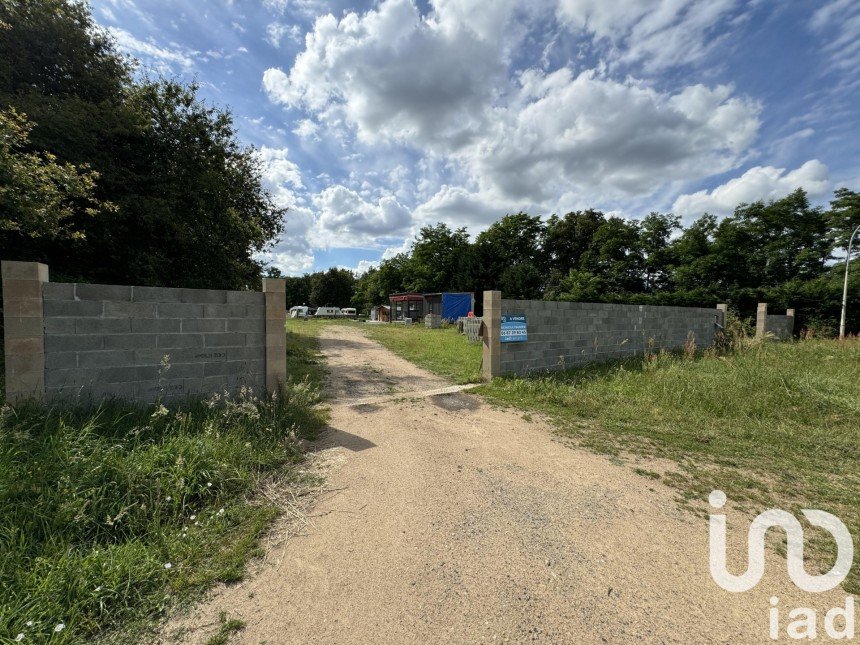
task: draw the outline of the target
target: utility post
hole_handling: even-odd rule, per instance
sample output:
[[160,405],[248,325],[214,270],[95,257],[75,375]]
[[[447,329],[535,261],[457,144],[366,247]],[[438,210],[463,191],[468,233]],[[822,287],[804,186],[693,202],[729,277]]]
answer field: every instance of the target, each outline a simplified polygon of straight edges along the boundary
[[853,232],[850,239],[847,251],[842,304],[839,339],[844,339],[846,327],[847,299],[848,295],[849,271],[851,257],[853,244],[855,238],[860,232],[860,225]]

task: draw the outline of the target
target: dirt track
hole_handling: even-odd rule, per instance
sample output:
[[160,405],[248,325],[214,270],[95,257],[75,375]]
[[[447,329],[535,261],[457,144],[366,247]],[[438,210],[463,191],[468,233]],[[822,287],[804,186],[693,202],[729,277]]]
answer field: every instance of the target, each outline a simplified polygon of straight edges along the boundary
[[[790,608],[844,606],[844,593],[819,594],[812,599],[790,585],[783,560],[769,552],[766,580],[746,594],[730,594],[715,586],[708,573],[708,522],[678,509],[671,490],[601,456],[566,446],[542,422],[525,420],[518,412],[494,409],[466,392],[424,397],[423,393],[449,385],[366,339],[358,328],[336,325],[322,330],[322,348],[330,367],[331,423],[319,446],[316,461],[327,474],[330,493],[321,497],[311,512],[310,525],[272,551],[256,573],[245,582],[220,590],[190,616],[169,626],[165,635],[178,626],[190,627],[186,641],[206,642],[221,609],[248,622],[235,642],[298,643],[558,642],[573,643],[768,642],[769,596],[779,595],[784,635]],[[735,547],[745,543],[746,529],[729,517]],[[745,555],[734,547],[728,562],[745,566]]]

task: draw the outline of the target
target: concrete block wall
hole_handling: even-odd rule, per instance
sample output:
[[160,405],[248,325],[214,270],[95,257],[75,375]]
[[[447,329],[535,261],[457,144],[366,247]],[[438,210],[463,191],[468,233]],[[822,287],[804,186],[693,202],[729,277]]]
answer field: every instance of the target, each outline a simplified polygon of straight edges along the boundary
[[795,325],[795,309],[788,309],[785,315],[778,315],[768,313],[768,303],[759,303],[757,309],[756,332],[756,337],[761,339],[768,338],[779,340],[787,340],[793,337]]
[[[693,338],[700,349],[712,345],[723,314],[719,309],[702,308],[517,300],[502,300],[498,298],[498,312],[484,319],[489,333],[485,336],[484,373],[486,377],[508,374],[522,374],[534,371],[563,369],[580,365],[644,354],[646,350],[673,349],[683,347],[689,338]],[[526,314],[528,339],[524,342],[502,343],[497,338],[501,315],[515,315]],[[495,305],[499,292],[485,292],[485,313],[488,305]],[[499,359],[492,360],[496,352]]]
[[[43,280],[38,281],[38,270],[32,269],[39,285],[26,288],[37,316],[27,323],[27,365],[34,375],[41,374],[41,381],[23,395],[17,393],[37,376],[7,374],[7,398],[52,401],[98,400],[111,395],[146,402],[237,391],[246,386],[258,394],[274,390],[286,379],[284,280],[264,283],[265,292],[250,292],[48,282],[46,266]],[[4,306],[7,365],[19,370],[22,362],[14,357],[19,344],[13,338],[25,329],[11,317],[22,308],[12,276],[20,274],[25,263],[3,262],[4,288],[9,275],[11,290],[4,290]]]

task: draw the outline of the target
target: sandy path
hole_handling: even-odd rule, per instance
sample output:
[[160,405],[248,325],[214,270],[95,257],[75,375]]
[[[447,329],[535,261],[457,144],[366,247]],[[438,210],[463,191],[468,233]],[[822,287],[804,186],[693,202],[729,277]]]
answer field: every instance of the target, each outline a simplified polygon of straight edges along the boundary
[[[366,339],[357,327],[326,326],[320,341],[330,369],[331,424],[320,443],[319,459],[326,466],[330,493],[319,500],[312,513],[311,525],[272,551],[257,573],[241,584],[222,589],[190,616],[172,625],[191,627],[185,641],[205,642],[221,609],[248,622],[236,643],[307,643],[550,642],[579,643],[768,642],[768,598],[780,596],[784,631],[789,610],[798,606],[829,607],[844,603],[844,593],[818,594],[814,599],[791,586],[783,560],[770,553],[766,580],[747,594],[729,594],[712,583],[707,568],[707,522],[677,509],[671,490],[603,457],[567,447],[542,423],[525,421],[517,412],[494,409],[470,394],[419,395],[449,385]],[[734,535],[745,540],[746,527],[729,523]],[[729,562],[746,563],[736,551]]]

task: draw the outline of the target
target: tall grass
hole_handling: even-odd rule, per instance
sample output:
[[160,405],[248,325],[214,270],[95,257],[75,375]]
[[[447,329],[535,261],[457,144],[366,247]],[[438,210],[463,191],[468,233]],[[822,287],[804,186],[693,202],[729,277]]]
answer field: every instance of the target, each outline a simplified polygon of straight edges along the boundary
[[96,409],[2,408],[0,431],[0,643],[24,633],[24,642],[79,642],[100,633],[152,618],[177,600],[216,582],[240,579],[245,562],[256,553],[256,541],[279,511],[271,504],[254,501],[254,492],[265,479],[297,477],[295,466],[303,459],[297,439],[313,435],[323,422],[315,408],[319,391],[306,383],[290,383],[276,398],[218,397],[176,409],[109,402]]
[[[582,445],[604,452],[668,458],[679,466],[665,481],[678,487],[686,498],[703,500],[714,487],[726,491],[730,499],[754,509],[777,505],[788,510],[820,508],[837,514],[860,539],[860,373],[860,339],[842,341],[822,340],[782,343],[749,343],[722,357],[713,353],[695,358],[667,354],[528,378],[498,378],[481,390],[492,399],[526,409],[544,411],[557,421],[561,430]],[[856,564],[845,588],[860,591],[860,567]]]

